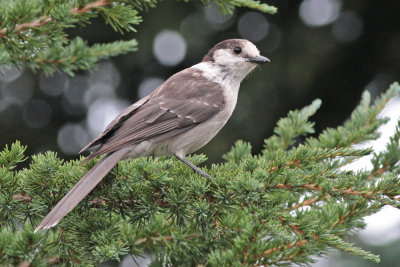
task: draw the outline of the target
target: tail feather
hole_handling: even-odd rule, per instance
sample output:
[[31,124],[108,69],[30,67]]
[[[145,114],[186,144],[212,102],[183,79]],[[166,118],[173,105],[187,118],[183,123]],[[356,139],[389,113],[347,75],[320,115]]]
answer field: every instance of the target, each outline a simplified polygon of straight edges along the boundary
[[94,187],[98,184],[125,155],[129,149],[125,148],[104,157],[70,190],[57,204],[35,229],[35,233],[36,232],[41,229],[47,229],[52,227],[58,224],[60,220],[76,206],[85,196],[91,192]]

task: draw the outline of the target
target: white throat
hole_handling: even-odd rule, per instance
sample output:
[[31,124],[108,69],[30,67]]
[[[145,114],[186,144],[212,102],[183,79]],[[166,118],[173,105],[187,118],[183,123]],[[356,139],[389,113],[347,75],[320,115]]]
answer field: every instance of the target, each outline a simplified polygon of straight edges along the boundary
[[225,104],[224,109],[218,116],[222,117],[218,120],[224,121],[221,128],[229,118],[234,110],[236,106],[240,84],[244,77],[236,75],[230,71],[228,71],[219,65],[208,62],[202,62],[191,67],[198,69],[202,71],[202,75],[211,81],[218,83],[221,85],[225,99]]
[[212,81],[220,84],[224,89],[225,93],[233,94],[237,96],[240,85],[242,81],[252,69],[245,69],[242,71],[228,69],[227,67],[216,64],[209,62],[201,62],[191,67],[201,70],[203,75],[208,79]]

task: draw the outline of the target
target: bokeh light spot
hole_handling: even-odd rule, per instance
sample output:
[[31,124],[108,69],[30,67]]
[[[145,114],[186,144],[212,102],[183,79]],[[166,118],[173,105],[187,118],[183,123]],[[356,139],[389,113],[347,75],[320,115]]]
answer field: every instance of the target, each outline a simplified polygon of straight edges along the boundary
[[299,13],[300,17],[306,25],[311,26],[322,26],[327,25],[336,20],[339,15],[340,10],[341,6],[341,2],[337,0],[304,0],[301,4],[299,9]]
[[139,86],[139,98],[142,98],[148,95],[153,92],[156,88],[164,82],[164,80],[160,78],[156,77],[149,77],[145,79],[144,79]]
[[220,30],[224,30],[228,28],[233,24],[234,20],[234,12],[233,14],[229,14],[223,15],[221,14],[219,6],[214,3],[213,3],[203,8],[203,10],[206,20],[213,29]]
[[102,98],[115,98],[115,93],[114,89],[110,84],[104,83],[96,83],[90,87],[89,90],[86,91],[84,95],[84,102],[87,107],[97,99]]
[[82,126],[78,124],[67,123],[61,127],[58,132],[57,138],[57,142],[62,151],[66,154],[75,154],[81,150],[81,148],[85,146],[88,142],[88,134]]
[[92,84],[105,84],[109,85],[114,88],[118,86],[119,85],[121,80],[121,76],[119,71],[114,65],[111,60],[103,60],[97,67],[89,76],[89,79]]
[[21,104],[23,104],[27,102],[33,96],[34,90],[34,80],[31,74],[29,73],[24,73],[16,79],[4,85],[4,88],[2,93],[4,97],[9,98],[10,98]]
[[253,42],[257,42],[262,40],[267,34],[269,29],[269,24],[265,17],[261,14],[256,12],[247,12],[241,17],[240,18],[238,24],[238,30],[240,35],[244,38],[249,40]]
[[36,128],[41,128],[45,126],[50,122],[52,114],[52,109],[50,105],[46,102],[44,100],[38,99],[33,99],[26,103],[23,107],[23,118],[25,122],[29,127]]
[[19,70],[15,67],[14,66],[0,65],[0,81],[2,81],[6,83],[16,80],[21,74],[20,70]]
[[111,99],[98,99],[90,105],[87,116],[87,122],[89,129],[90,134],[92,137],[97,136],[100,132],[104,130],[109,123],[118,116],[121,111],[126,108],[129,104],[126,100]]
[[50,76],[46,76],[44,72],[42,72],[39,77],[39,86],[42,91],[46,94],[50,96],[57,96],[62,94],[67,88],[69,84],[69,77],[63,73],[61,72],[56,72]]
[[178,32],[169,30],[164,30],[157,34],[154,40],[153,45],[153,52],[157,59],[162,65],[169,66],[174,66],[180,63],[184,58],[186,54],[186,43],[184,39]]
[[77,75],[70,80],[69,85],[64,92],[64,95],[66,99],[70,104],[74,106],[78,106],[83,105],[85,91],[87,90],[89,86],[89,82],[87,77],[82,75]]
[[271,24],[269,25],[268,36],[267,41],[264,42],[262,46],[262,52],[265,53],[270,53],[274,51],[280,47],[282,39],[282,33],[275,25]]
[[343,12],[335,22],[332,28],[332,32],[334,36],[338,41],[345,42],[350,42],[355,40],[361,35],[363,26],[361,19],[355,13],[351,12]]

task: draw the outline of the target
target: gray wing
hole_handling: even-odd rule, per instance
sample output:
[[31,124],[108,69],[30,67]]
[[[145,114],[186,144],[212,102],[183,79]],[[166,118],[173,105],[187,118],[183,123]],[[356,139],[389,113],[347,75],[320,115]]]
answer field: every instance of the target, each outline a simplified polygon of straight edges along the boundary
[[101,138],[94,141],[93,144],[101,143],[101,146],[93,153],[86,158],[85,161],[102,154],[107,154],[138,143],[151,139],[162,141],[186,131],[192,128],[201,122],[209,119],[216,114],[223,108],[224,104],[223,92],[221,87],[218,83],[212,82],[202,76],[200,70],[188,69],[174,75],[156,90],[147,100],[142,102],[142,105],[123,117],[123,120],[119,119],[112,127],[107,127],[106,132]]

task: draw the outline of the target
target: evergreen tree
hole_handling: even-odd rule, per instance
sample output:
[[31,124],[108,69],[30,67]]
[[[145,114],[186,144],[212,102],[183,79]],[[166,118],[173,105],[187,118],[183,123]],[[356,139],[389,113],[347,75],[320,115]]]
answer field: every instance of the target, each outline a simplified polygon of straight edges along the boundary
[[[368,91],[363,94],[361,102],[343,126],[327,129],[314,137],[314,124],[308,120],[322,104],[318,99],[303,109],[289,112],[287,116],[279,120],[272,137],[265,140],[264,150],[258,155],[252,155],[250,144],[239,140],[223,158],[223,163],[212,165],[207,172],[215,178],[210,182],[173,158],[124,160],[119,163],[100,185],[52,230],[33,233],[34,227],[68,191],[99,159],[92,160],[80,167],[81,160],[64,161],[51,152],[31,156],[29,167],[22,169],[17,166],[29,159],[23,154],[26,148],[19,142],[4,147],[0,155],[0,264],[5,266],[92,265],[108,260],[119,260],[130,253],[136,257],[151,255],[153,266],[250,266],[304,264],[312,262],[312,256],[325,254],[336,249],[374,261],[379,261],[379,257],[352,245],[344,239],[348,233],[364,227],[363,217],[375,213],[384,205],[399,206],[400,184],[398,177],[400,170],[400,122],[385,151],[376,154],[370,149],[357,149],[354,144],[375,139],[379,136],[377,129],[388,120],[376,117],[388,101],[400,92],[400,86],[396,83],[372,103]],[[90,19],[99,14],[118,31],[132,31],[140,21],[139,12],[143,9],[156,6],[157,1],[55,0],[7,0],[0,12],[0,63],[40,68],[50,74],[58,68],[70,74],[79,69],[91,69],[98,59],[134,50],[137,43],[132,40],[89,46],[81,39],[68,40],[63,30],[78,23],[88,23]],[[274,13],[274,8],[252,0],[216,1],[224,12],[231,12],[234,6],[244,6]],[[345,171],[342,167],[359,158],[373,153],[373,170]],[[204,155],[192,155],[190,160],[197,165],[207,160]]]

